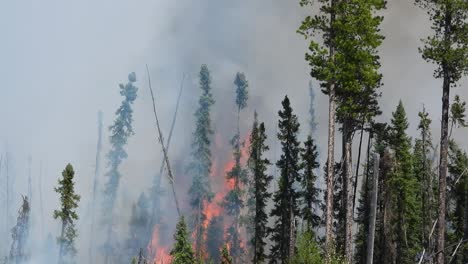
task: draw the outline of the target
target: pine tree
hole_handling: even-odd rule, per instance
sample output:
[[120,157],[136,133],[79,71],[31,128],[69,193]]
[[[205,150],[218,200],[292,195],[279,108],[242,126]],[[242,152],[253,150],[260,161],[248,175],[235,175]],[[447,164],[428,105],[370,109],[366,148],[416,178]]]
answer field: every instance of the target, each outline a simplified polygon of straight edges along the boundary
[[195,111],[196,127],[193,135],[192,148],[191,152],[192,160],[186,171],[192,176],[192,184],[189,190],[190,203],[193,213],[193,228],[195,236],[195,254],[198,259],[202,258],[202,253],[204,242],[203,240],[205,229],[203,224],[206,219],[204,212],[205,204],[211,200],[213,196],[209,180],[209,176],[211,172],[211,138],[213,134],[210,115],[211,108],[215,101],[214,100],[211,93],[211,80],[210,73],[206,65],[202,65],[199,74],[199,83],[202,93],[199,99],[199,108]]
[[193,264],[197,263],[194,254],[192,247],[189,240],[188,230],[183,216],[182,215],[177,225],[174,237],[175,242],[170,254],[172,257],[172,264]]
[[[468,154],[464,151],[452,140],[450,143],[449,154],[449,164],[448,168],[449,172],[448,183],[448,189],[449,193],[448,200],[449,204],[448,219],[448,224],[453,228],[447,229],[447,241],[452,244],[456,244],[463,240],[468,239],[468,159]],[[452,263],[457,264],[468,263],[468,245],[465,241],[460,247],[455,255]]]
[[432,169],[432,162],[431,158],[434,148],[432,144],[432,138],[430,130],[430,126],[432,121],[429,116],[424,107],[423,110],[418,113],[420,120],[418,127],[420,131],[420,137],[415,140],[413,155],[414,159],[414,174],[420,184],[420,189],[418,193],[418,199],[421,203],[420,207],[421,209],[421,219],[420,223],[421,235],[421,243],[428,252],[432,251],[432,240],[429,236],[435,219],[436,211],[436,207],[434,194],[435,180],[436,176]]
[[438,214],[436,251],[441,253],[437,254],[436,264],[443,264],[446,256],[445,249],[446,212],[447,210],[446,202],[447,176],[447,160],[449,144],[448,126],[449,118],[449,104],[450,88],[456,85],[461,78],[468,73],[468,43],[467,39],[468,23],[468,4],[466,0],[447,0],[443,1],[433,0],[415,0],[416,3],[426,10],[432,23],[431,27],[435,34],[423,40],[424,47],[420,49],[423,59],[436,64],[437,68],[434,72],[434,77],[439,78],[443,80],[442,91],[442,107],[441,130],[440,148]]
[[250,137],[251,146],[250,144],[248,165],[252,175],[252,179],[250,192],[253,194],[250,199],[249,214],[252,220],[247,223],[253,227],[252,238],[250,242],[252,246],[252,263],[254,264],[263,263],[267,256],[265,251],[266,241],[268,235],[267,228],[268,216],[266,210],[267,203],[271,195],[268,191],[268,188],[273,177],[267,174],[267,169],[271,162],[265,157],[265,153],[270,149],[266,144],[267,136],[265,130],[264,122],[258,124],[257,114],[255,111],[253,127]]
[[228,249],[226,245],[224,245],[221,251],[221,260],[220,264],[232,264],[234,263],[232,258],[229,253]]
[[302,206],[300,215],[302,220],[305,224],[305,231],[311,232],[319,227],[320,221],[320,217],[317,212],[320,205],[319,195],[320,191],[316,186],[317,177],[314,172],[319,166],[317,159],[318,157],[317,148],[311,136],[308,137],[304,144],[304,148],[301,154],[301,158],[303,170],[303,174],[301,179],[301,183],[302,189],[300,194]]
[[30,204],[27,197],[23,197],[23,202],[18,212],[17,222],[15,226],[11,229],[12,237],[12,243],[9,258],[9,263],[13,263],[17,264],[24,263],[28,260],[29,256],[26,248],[28,245],[30,225]]
[[456,95],[450,109],[450,118],[451,124],[449,136],[449,140],[451,137],[454,126],[461,127],[467,127],[468,125],[468,124],[465,119],[466,115],[465,113],[466,109],[466,102],[461,100],[459,96],[457,95]]
[[270,232],[273,245],[271,248],[270,263],[287,263],[290,258],[294,255],[297,221],[297,217],[299,213],[299,208],[298,203],[299,193],[294,187],[301,179],[300,171],[299,156],[301,152],[300,144],[297,138],[299,130],[299,124],[296,115],[293,114],[289,99],[286,95],[282,103],[283,110],[278,113],[280,118],[278,126],[279,130],[278,134],[278,138],[282,146],[282,154],[276,165],[280,169],[281,173],[278,185],[278,189],[273,198],[274,203],[274,207],[271,212],[271,216],[276,218],[274,224]]
[[59,247],[59,263],[73,263],[73,258],[76,253],[76,249],[74,243],[75,240],[78,235],[75,226],[75,221],[78,220],[78,216],[76,212],[80,198],[80,196],[75,193],[74,186],[75,185],[74,180],[75,173],[71,164],[68,164],[62,173],[62,179],[58,179],[58,186],[54,189],[60,196],[60,201],[61,207],[59,210],[55,210],[53,215],[54,219],[60,219],[61,223],[61,233],[57,240]]
[[316,94],[315,96],[315,91],[312,85],[312,81],[309,81],[309,95],[310,99],[309,106],[309,121],[310,135],[315,135],[317,130],[317,126],[315,110],[315,100]]
[[245,170],[241,163],[242,154],[241,151],[241,146],[243,143],[240,139],[240,111],[247,106],[248,94],[248,83],[243,73],[237,73],[234,82],[236,89],[237,122],[237,131],[231,142],[233,148],[234,166],[227,174],[227,179],[234,181],[234,188],[228,192],[223,202],[224,207],[226,210],[227,215],[232,216],[234,220],[228,230],[228,235],[227,240],[230,245],[230,255],[238,262],[241,255],[243,254],[244,250],[241,245],[239,225],[240,226],[241,211],[244,206],[242,198],[244,192],[243,188],[247,182],[246,168]]
[[392,117],[390,131],[390,146],[394,153],[394,166],[389,181],[389,188],[391,188],[391,195],[394,217],[391,221],[396,224],[393,227],[393,233],[396,246],[396,263],[413,263],[416,255],[421,250],[420,229],[417,224],[421,221],[420,216],[420,201],[418,201],[419,183],[413,172],[413,158],[411,154],[411,139],[406,133],[409,124],[408,123],[405,110],[401,101],[400,101],[395,112],[393,112]]
[[218,264],[220,260],[220,249],[222,248],[224,241],[224,233],[223,218],[220,216],[214,216],[210,221],[207,228],[206,241],[206,247],[208,255],[208,259]]

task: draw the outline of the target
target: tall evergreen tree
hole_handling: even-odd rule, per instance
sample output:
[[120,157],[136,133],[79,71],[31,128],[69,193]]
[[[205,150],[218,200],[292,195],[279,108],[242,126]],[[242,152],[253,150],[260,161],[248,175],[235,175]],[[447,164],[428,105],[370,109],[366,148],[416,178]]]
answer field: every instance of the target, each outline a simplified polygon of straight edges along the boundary
[[309,95],[310,99],[309,104],[309,121],[310,135],[315,135],[317,130],[317,124],[315,110],[315,97],[316,97],[314,88],[312,85],[312,81],[309,81]]
[[279,131],[277,136],[282,146],[282,154],[276,165],[280,169],[281,173],[278,185],[278,189],[273,197],[274,207],[271,212],[271,216],[276,218],[271,231],[272,246],[270,252],[270,263],[288,263],[289,259],[294,255],[295,241],[297,229],[297,217],[299,213],[299,209],[298,202],[299,194],[294,185],[300,182],[301,177],[300,172],[301,166],[299,162],[299,156],[301,152],[300,144],[297,138],[299,130],[299,124],[296,116],[293,112],[290,103],[289,99],[286,95],[282,103],[283,109],[278,112],[280,118],[278,126]]
[[400,101],[395,112],[393,112],[392,117],[390,131],[390,146],[394,153],[394,166],[389,181],[389,188],[391,188],[391,194],[393,217],[393,237],[396,248],[396,263],[413,263],[418,252],[421,251],[420,230],[418,224],[420,221],[420,202],[418,201],[419,183],[413,172],[413,158],[411,154],[411,139],[406,133],[409,124],[408,123],[405,110],[401,101]]
[[265,153],[270,149],[266,144],[267,136],[265,130],[264,122],[258,123],[257,115],[255,112],[253,126],[250,138],[251,146],[250,144],[248,165],[252,174],[251,191],[252,195],[250,200],[251,206],[249,206],[251,220],[248,224],[253,225],[253,232],[251,241],[252,249],[252,263],[254,264],[263,263],[266,259],[267,256],[265,251],[266,241],[268,235],[267,228],[268,216],[266,210],[268,200],[271,196],[268,190],[268,188],[273,177],[267,174],[267,169],[271,162],[265,157]]
[[302,205],[300,215],[305,225],[305,231],[311,232],[320,226],[320,217],[318,214],[318,210],[320,206],[320,202],[319,198],[320,190],[318,189],[316,184],[317,178],[315,171],[319,166],[317,159],[318,157],[317,148],[311,136],[308,136],[304,144],[304,148],[301,154],[301,158],[303,170],[303,174],[301,180],[301,185],[302,189],[300,194]]
[[171,251],[170,254],[172,257],[172,264],[193,264],[197,263],[192,247],[189,240],[188,230],[185,221],[184,217],[182,216],[179,221],[177,225],[174,237],[175,242]]
[[418,200],[422,203],[420,204],[421,212],[421,219],[420,223],[421,231],[421,242],[427,252],[432,252],[432,239],[429,237],[436,213],[436,207],[434,194],[435,180],[436,176],[432,169],[432,153],[434,150],[432,143],[432,138],[430,130],[431,120],[427,112],[424,107],[423,110],[418,113],[420,120],[418,127],[420,131],[420,137],[416,139],[413,153],[414,161],[414,174],[420,184],[420,191],[418,194]]
[[53,215],[54,219],[60,219],[61,223],[61,231],[60,235],[57,239],[59,246],[59,264],[64,263],[73,263],[73,257],[76,255],[75,240],[78,235],[75,226],[75,221],[79,219],[75,209],[78,208],[78,203],[81,197],[75,193],[74,185],[75,185],[74,179],[75,173],[71,164],[68,164],[62,173],[62,178],[58,180],[58,186],[54,189],[60,196],[60,201],[61,207],[59,210],[55,210]]
[[29,259],[29,254],[27,250],[28,243],[29,239],[30,221],[30,204],[27,197],[23,197],[23,202],[18,212],[17,222],[15,226],[11,229],[12,237],[12,243],[9,258],[9,263],[13,263],[17,264],[24,263]]
[[105,212],[102,216],[101,222],[105,224],[107,228],[106,241],[104,246],[105,250],[106,263],[110,257],[117,255],[115,251],[115,234],[112,233],[113,217],[113,212],[117,195],[117,192],[121,176],[122,176],[119,170],[120,165],[128,156],[125,147],[130,136],[134,134],[133,127],[133,112],[132,105],[136,99],[138,88],[134,86],[136,79],[136,74],[133,72],[128,75],[128,83],[124,85],[119,83],[120,91],[120,95],[124,97],[124,98],[116,112],[116,118],[113,125],[109,127],[111,148],[107,155],[108,161],[108,171],[106,174],[109,180],[105,183],[104,190],[104,196],[103,200],[102,211]]
[[237,108],[237,131],[231,142],[233,148],[234,166],[227,174],[227,179],[234,180],[234,188],[228,192],[224,200],[224,206],[228,215],[232,216],[234,220],[233,220],[232,224],[228,229],[228,236],[227,238],[230,245],[230,254],[237,263],[245,250],[241,247],[240,232],[239,228],[240,226],[241,211],[244,206],[243,199],[244,187],[247,182],[247,178],[246,169],[242,167],[241,160],[242,156],[241,147],[244,143],[240,139],[240,111],[247,106],[248,94],[248,83],[243,73],[237,73],[234,82],[236,89],[236,100],[235,100]]
[[432,23],[431,29],[435,32],[432,36],[427,37],[423,42],[424,46],[420,49],[423,59],[437,65],[433,77],[443,79],[442,90],[442,109],[441,128],[440,151],[439,174],[439,184],[437,237],[436,250],[438,253],[436,259],[436,264],[441,264],[445,263],[445,244],[446,216],[447,162],[449,143],[449,130],[448,126],[449,118],[449,104],[450,88],[456,85],[461,78],[468,73],[468,43],[467,39],[468,25],[468,2],[465,0],[414,0],[417,4],[427,11]]
[[202,257],[202,253],[204,242],[204,238],[205,228],[203,224],[206,219],[204,212],[205,204],[213,198],[209,176],[211,172],[211,138],[214,133],[212,127],[210,114],[211,108],[215,101],[214,100],[211,91],[211,80],[210,73],[206,65],[202,65],[199,74],[199,83],[202,93],[199,99],[199,106],[195,113],[196,123],[196,127],[193,136],[191,155],[192,159],[187,170],[192,177],[192,184],[189,190],[190,203],[193,213],[193,228],[195,236],[194,241],[195,254],[198,260]]

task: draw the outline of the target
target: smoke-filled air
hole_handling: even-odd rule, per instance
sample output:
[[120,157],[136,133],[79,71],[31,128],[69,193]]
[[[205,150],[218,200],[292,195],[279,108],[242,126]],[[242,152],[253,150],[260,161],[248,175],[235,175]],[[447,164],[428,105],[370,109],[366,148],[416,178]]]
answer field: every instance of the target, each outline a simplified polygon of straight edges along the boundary
[[96,0],[0,1],[0,223],[0,264],[371,264],[468,264],[468,0],[240,0],[236,1],[192,0]]

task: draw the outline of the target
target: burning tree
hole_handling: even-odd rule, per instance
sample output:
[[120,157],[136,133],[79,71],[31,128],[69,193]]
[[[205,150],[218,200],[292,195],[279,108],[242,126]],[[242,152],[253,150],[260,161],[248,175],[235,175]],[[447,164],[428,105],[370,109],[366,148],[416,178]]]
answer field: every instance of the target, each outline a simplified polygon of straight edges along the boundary
[[150,219],[149,207],[149,203],[148,199],[143,192],[139,197],[137,203],[132,205],[132,209],[131,218],[129,224],[129,234],[130,236],[126,242],[125,247],[122,251],[128,252],[126,258],[129,259],[140,249],[145,248],[149,239],[150,239],[151,233],[148,232],[148,226]]
[[61,206],[60,210],[55,210],[53,215],[54,219],[60,219],[62,224],[60,236],[56,239],[59,245],[59,264],[72,262],[72,259],[76,253],[76,249],[74,245],[74,242],[77,236],[77,231],[74,223],[78,218],[76,211],[80,197],[80,196],[75,193],[74,186],[74,177],[75,173],[71,164],[68,164],[62,174],[62,179],[59,179],[58,183],[58,187],[55,188],[55,191],[60,194],[60,198]]
[[199,82],[202,93],[199,99],[199,108],[195,111],[196,123],[196,127],[193,135],[192,150],[191,152],[192,160],[187,169],[188,173],[193,176],[192,184],[189,190],[190,202],[193,213],[193,225],[195,248],[195,254],[197,259],[201,259],[203,250],[205,227],[204,223],[206,219],[205,208],[206,204],[213,198],[209,177],[211,170],[211,152],[210,148],[211,142],[211,138],[213,134],[210,115],[211,107],[215,102],[211,93],[211,80],[210,73],[206,65],[202,65],[199,74]]
[[234,188],[228,192],[224,199],[223,204],[227,214],[233,218],[232,224],[227,231],[227,241],[230,246],[230,253],[237,262],[242,255],[244,250],[241,246],[240,232],[239,228],[240,224],[241,211],[244,206],[243,197],[244,192],[243,187],[247,182],[247,174],[246,169],[244,169],[241,163],[242,154],[240,146],[244,144],[240,139],[240,111],[247,106],[248,94],[248,83],[243,73],[237,73],[234,82],[236,89],[237,122],[237,131],[231,141],[233,149],[234,165],[232,169],[228,172],[226,176],[228,180],[232,180],[234,184]]
[[221,260],[220,264],[232,264],[234,263],[232,258],[229,253],[228,247],[225,245],[224,245],[221,251]]
[[9,259],[9,262],[18,264],[27,261],[29,256],[26,250],[27,243],[29,234],[30,223],[29,219],[30,215],[30,205],[28,201],[28,197],[24,195],[22,205],[18,211],[17,224],[11,229],[13,242],[12,242]]
[[278,138],[282,146],[282,154],[276,165],[281,171],[281,175],[278,183],[279,188],[273,196],[274,206],[270,216],[275,217],[274,225],[271,230],[273,244],[270,257],[272,263],[288,263],[294,254],[296,231],[296,218],[299,212],[298,202],[299,194],[294,185],[298,183],[301,177],[300,172],[299,156],[301,151],[300,144],[297,138],[299,127],[297,116],[293,114],[289,99],[286,95],[282,103],[283,110],[278,112],[280,117]]

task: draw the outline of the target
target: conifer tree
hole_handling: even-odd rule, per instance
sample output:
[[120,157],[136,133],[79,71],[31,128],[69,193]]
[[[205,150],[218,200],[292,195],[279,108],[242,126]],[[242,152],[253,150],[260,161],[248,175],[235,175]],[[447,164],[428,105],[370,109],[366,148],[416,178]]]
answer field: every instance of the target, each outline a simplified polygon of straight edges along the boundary
[[221,251],[221,260],[220,264],[232,264],[234,263],[232,258],[229,253],[228,249],[226,245],[224,245]]
[[450,88],[455,86],[462,77],[468,73],[468,43],[467,39],[468,23],[468,2],[465,0],[447,0],[443,1],[433,0],[415,0],[416,4],[426,10],[432,23],[431,29],[435,32],[433,35],[426,38],[423,42],[424,47],[420,48],[423,59],[429,62],[435,63],[438,66],[434,72],[434,77],[443,80],[442,89],[442,107],[440,148],[438,209],[437,236],[436,250],[438,253],[436,259],[436,264],[443,264],[446,256],[445,247],[446,217],[447,161],[449,142],[449,130],[448,126],[449,120],[449,108]]
[[317,126],[315,110],[315,97],[316,97],[314,88],[312,85],[312,81],[309,81],[309,95],[310,99],[309,106],[309,121],[310,135],[315,135],[317,130]]
[[115,234],[112,233],[113,215],[118,188],[121,176],[122,176],[119,170],[120,165],[128,157],[125,147],[130,136],[134,134],[133,127],[133,112],[132,105],[136,99],[138,88],[133,85],[136,81],[136,74],[133,72],[128,75],[128,83],[124,85],[119,83],[120,91],[120,95],[124,97],[124,98],[116,112],[116,117],[113,125],[109,127],[111,148],[107,155],[108,161],[108,171],[105,175],[108,177],[108,181],[105,183],[102,210],[104,212],[101,217],[101,222],[107,227],[106,234],[106,241],[104,247],[106,263],[111,256],[116,256],[115,247]]
[[394,242],[396,246],[396,263],[413,263],[416,255],[421,250],[420,229],[418,226],[420,220],[420,201],[418,201],[419,183],[413,172],[413,158],[411,154],[411,139],[406,133],[409,124],[408,123],[405,110],[401,100],[392,116],[390,131],[390,146],[394,153],[394,163],[391,175],[389,181],[389,188],[391,188],[391,197],[393,217],[392,221],[396,225],[392,225],[393,229]]
[[270,252],[270,263],[280,263],[285,264],[294,255],[295,241],[297,228],[297,217],[299,213],[299,208],[298,204],[299,192],[293,186],[300,182],[301,177],[300,172],[301,166],[299,162],[299,156],[301,152],[300,144],[297,138],[299,130],[299,124],[296,116],[293,112],[290,103],[289,99],[286,95],[282,103],[283,109],[278,112],[280,118],[278,126],[279,131],[277,136],[282,146],[282,154],[276,165],[280,170],[280,177],[277,190],[273,197],[274,207],[271,212],[271,216],[276,218],[271,231],[272,246]]
[[314,172],[319,166],[317,159],[318,157],[317,148],[311,136],[308,136],[304,144],[304,148],[301,154],[301,158],[303,170],[303,174],[301,180],[301,185],[302,189],[300,194],[302,206],[300,215],[302,219],[305,224],[305,231],[311,232],[319,226],[320,222],[320,217],[317,212],[320,206],[320,202],[319,197],[320,190],[316,186],[317,177]]
[[60,203],[61,207],[59,210],[55,210],[53,215],[54,219],[59,219],[61,222],[61,232],[57,240],[59,247],[59,264],[64,263],[73,263],[73,257],[76,255],[75,240],[78,235],[75,226],[75,221],[78,220],[78,216],[76,212],[80,198],[80,196],[75,193],[74,185],[75,185],[74,179],[75,173],[71,164],[68,164],[62,173],[62,178],[58,180],[58,186],[55,190],[60,196]]
[[11,229],[12,237],[12,243],[10,251],[9,259],[9,263],[13,263],[18,264],[23,263],[27,261],[29,257],[26,247],[28,246],[29,235],[30,225],[30,204],[27,197],[23,197],[23,202],[18,212],[17,222],[15,226]]
[[252,249],[252,263],[254,264],[263,263],[267,257],[265,252],[266,240],[268,235],[267,228],[268,216],[266,210],[267,203],[271,195],[268,191],[268,188],[273,177],[267,174],[267,169],[271,162],[265,157],[265,153],[270,149],[266,144],[267,136],[265,130],[264,122],[258,124],[257,114],[255,111],[253,127],[250,137],[251,146],[250,144],[248,165],[252,175],[251,192],[253,195],[250,201],[251,205],[249,208],[251,217],[249,224],[253,226],[253,233],[251,241]]
[[435,221],[434,217],[436,214],[436,206],[434,197],[435,175],[432,170],[432,164],[431,155],[434,148],[432,144],[432,138],[430,130],[431,120],[427,112],[424,107],[423,110],[418,113],[420,120],[418,127],[420,131],[420,137],[416,139],[413,153],[414,161],[414,174],[420,184],[420,190],[418,194],[418,200],[422,203],[420,204],[421,212],[421,219],[420,223],[421,231],[421,242],[425,249],[428,251],[432,250],[432,239],[429,238],[433,223]]
[[207,228],[206,241],[206,247],[208,255],[208,259],[215,263],[219,263],[220,259],[220,249],[222,248],[224,241],[224,233],[223,218],[220,216],[214,216],[210,221]]
[[468,124],[465,119],[466,115],[465,113],[466,109],[466,102],[461,100],[459,96],[457,95],[456,95],[450,109],[450,114],[451,128],[450,126],[449,140],[451,137],[454,126],[461,127],[467,127],[468,125]]
[[191,243],[190,244],[188,230],[183,216],[182,215],[177,225],[174,237],[175,242],[171,251],[170,254],[172,257],[172,264],[193,264],[197,263],[194,254]]
[[191,162],[186,170],[192,177],[192,184],[189,190],[190,203],[193,213],[193,228],[195,236],[194,241],[195,254],[198,260],[202,257],[203,242],[205,230],[203,223],[206,219],[204,212],[205,203],[211,200],[213,196],[209,179],[211,171],[211,138],[214,132],[212,128],[210,114],[211,108],[215,101],[214,100],[211,91],[211,80],[210,73],[206,65],[202,65],[199,74],[199,83],[202,93],[199,99],[199,106],[195,113],[196,123],[195,131],[193,133],[193,137],[191,155]]
[[468,154],[464,151],[452,140],[450,143],[449,162],[449,168],[448,189],[449,193],[448,200],[450,206],[448,213],[448,223],[452,228],[447,231],[447,241],[451,243],[456,244],[463,240],[465,240],[453,258],[452,263],[457,264],[468,263],[468,244],[465,239],[468,239]]
[[227,179],[234,181],[234,188],[228,192],[224,199],[223,204],[227,214],[233,217],[232,225],[228,229],[228,235],[227,240],[230,245],[230,255],[238,262],[241,255],[243,254],[244,250],[241,245],[239,225],[240,226],[241,211],[244,206],[243,199],[244,187],[247,181],[246,169],[242,167],[241,160],[242,156],[241,147],[243,144],[240,139],[240,111],[247,106],[248,94],[248,83],[243,73],[237,73],[234,82],[236,89],[237,122],[237,131],[231,142],[233,148],[234,166],[227,174]]

